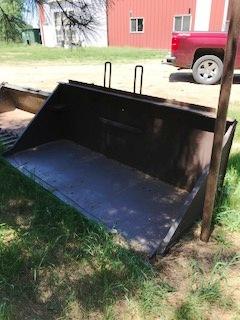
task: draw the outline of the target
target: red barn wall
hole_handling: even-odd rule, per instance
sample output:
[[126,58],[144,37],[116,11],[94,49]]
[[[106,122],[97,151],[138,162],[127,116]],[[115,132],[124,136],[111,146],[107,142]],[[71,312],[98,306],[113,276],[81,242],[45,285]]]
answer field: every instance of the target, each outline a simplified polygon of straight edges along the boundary
[[39,21],[40,29],[41,37],[43,45],[45,45],[45,39],[43,30],[43,26],[46,20],[44,8],[43,4],[39,3],[38,5]]
[[223,16],[224,10],[225,0],[212,0],[212,5],[211,14],[209,31],[215,32],[219,32],[222,31],[223,20]]
[[[170,48],[171,44],[171,35],[173,28],[173,17],[176,15],[182,15],[191,13],[192,17],[192,29],[193,31],[196,5],[196,0],[127,0],[116,0],[113,5],[109,5],[108,10],[108,40],[110,46],[128,46],[152,48]],[[130,33],[130,17],[144,17],[144,33]]]

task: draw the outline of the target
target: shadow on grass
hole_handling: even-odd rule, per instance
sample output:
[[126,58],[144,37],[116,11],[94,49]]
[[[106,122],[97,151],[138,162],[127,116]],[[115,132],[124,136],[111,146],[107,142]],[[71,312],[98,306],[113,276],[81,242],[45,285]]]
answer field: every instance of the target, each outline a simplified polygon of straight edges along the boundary
[[11,302],[13,309],[14,319],[24,319],[28,313],[36,319],[59,318],[64,312],[71,296],[87,312],[97,312],[104,313],[107,308],[128,295],[134,295],[142,286],[146,279],[152,280],[154,276],[152,267],[126,248],[117,244],[112,235],[108,234],[104,228],[87,220],[73,209],[60,202],[53,196],[28,179],[22,176],[3,161],[0,161],[0,174],[1,178],[0,193],[0,298]]

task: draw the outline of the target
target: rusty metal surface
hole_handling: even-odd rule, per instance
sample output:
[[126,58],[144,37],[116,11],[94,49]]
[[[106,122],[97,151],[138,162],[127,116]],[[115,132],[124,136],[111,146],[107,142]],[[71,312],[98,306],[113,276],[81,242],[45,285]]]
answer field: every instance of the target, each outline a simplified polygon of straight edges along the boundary
[[[26,128],[29,123],[33,118],[34,114],[16,108],[15,110],[0,113],[0,128],[1,130],[10,132],[19,136],[21,135]],[[0,107],[1,109],[1,104]]]
[[13,146],[19,136],[21,135],[35,115],[38,112],[48,96],[49,96],[49,93],[38,90],[28,88],[24,88],[4,83],[0,84],[0,141],[3,146],[8,149]]
[[[191,105],[178,103],[96,86],[77,83],[65,84],[61,83],[48,99],[40,111],[11,150],[5,154],[6,158],[26,175],[33,176],[36,181],[53,192],[61,199],[89,217],[95,217],[110,228],[116,228],[130,243],[134,243],[149,255],[157,251],[163,254],[172,244],[195,220],[201,214],[206,177],[210,160],[215,120],[215,114],[208,108],[195,108]],[[229,119],[225,136],[226,152],[223,162],[227,160],[236,123]],[[223,174],[226,166],[222,165]]]
[[3,83],[0,87],[0,113],[15,110],[16,108],[31,113],[35,114],[39,111],[49,94],[50,93],[39,90],[35,90],[30,88],[25,88]]

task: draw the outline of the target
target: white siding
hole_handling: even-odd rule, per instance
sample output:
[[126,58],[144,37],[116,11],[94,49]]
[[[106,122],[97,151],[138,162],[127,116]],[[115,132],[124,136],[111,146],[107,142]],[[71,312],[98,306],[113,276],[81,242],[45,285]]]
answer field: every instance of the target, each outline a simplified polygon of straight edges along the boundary
[[229,0],[225,0],[224,10],[223,21],[222,27],[222,31],[227,31],[227,23],[226,25],[227,21],[228,11],[229,4]]
[[211,12],[212,0],[196,0],[196,9],[195,20],[194,31],[209,31],[209,27],[210,21]]
[[[103,6],[97,8],[95,18],[97,22],[96,30],[87,34],[87,38],[84,37],[79,29],[75,26],[77,41],[81,42],[81,46],[93,46],[104,47],[108,45],[107,36],[107,17],[106,8]],[[58,45],[57,40],[55,24],[54,15],[55,12],[61,12],[61,10],[55,1],[51,1],[53,0],[47,2],[49,3],[44,5],[44,9],[46,17],[46,23],[42,27],[43,37],[44,41],[44,45],[50,47],[54,47]],[[65,11],[73,11],[73,6],[67,2],[62,1],[61,4]]]
[[44,4],[44,11],[46,20],[43,26],[42,25],[43,39],[43,44],[48,47],[54,47],[57,45],[56,34],[55,29],[53,11],[52,13],[50,5],[46,4]]

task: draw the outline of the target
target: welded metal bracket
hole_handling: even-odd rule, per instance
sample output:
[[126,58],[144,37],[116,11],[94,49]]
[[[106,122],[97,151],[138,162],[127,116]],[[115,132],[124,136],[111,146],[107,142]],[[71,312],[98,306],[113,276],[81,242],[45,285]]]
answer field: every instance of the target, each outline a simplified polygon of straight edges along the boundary
[[135,66],[134,77],[134,87],[133,92],[136,93],[137,78],[138,72],[138,68],[140,71],[140,81],[139,94],[142,94],[143,77],[143,73],[144,69],[142,65],[137,65]]
[[[111,84],[112,68],[112,63],[108,61],[106,63],[105,61],[104,68],[104,87],[107,87],[106,84],[107,81],[108,83],[108,88],[111,88]],[[107,80],[107,73],[108,75],[108,82]]]

